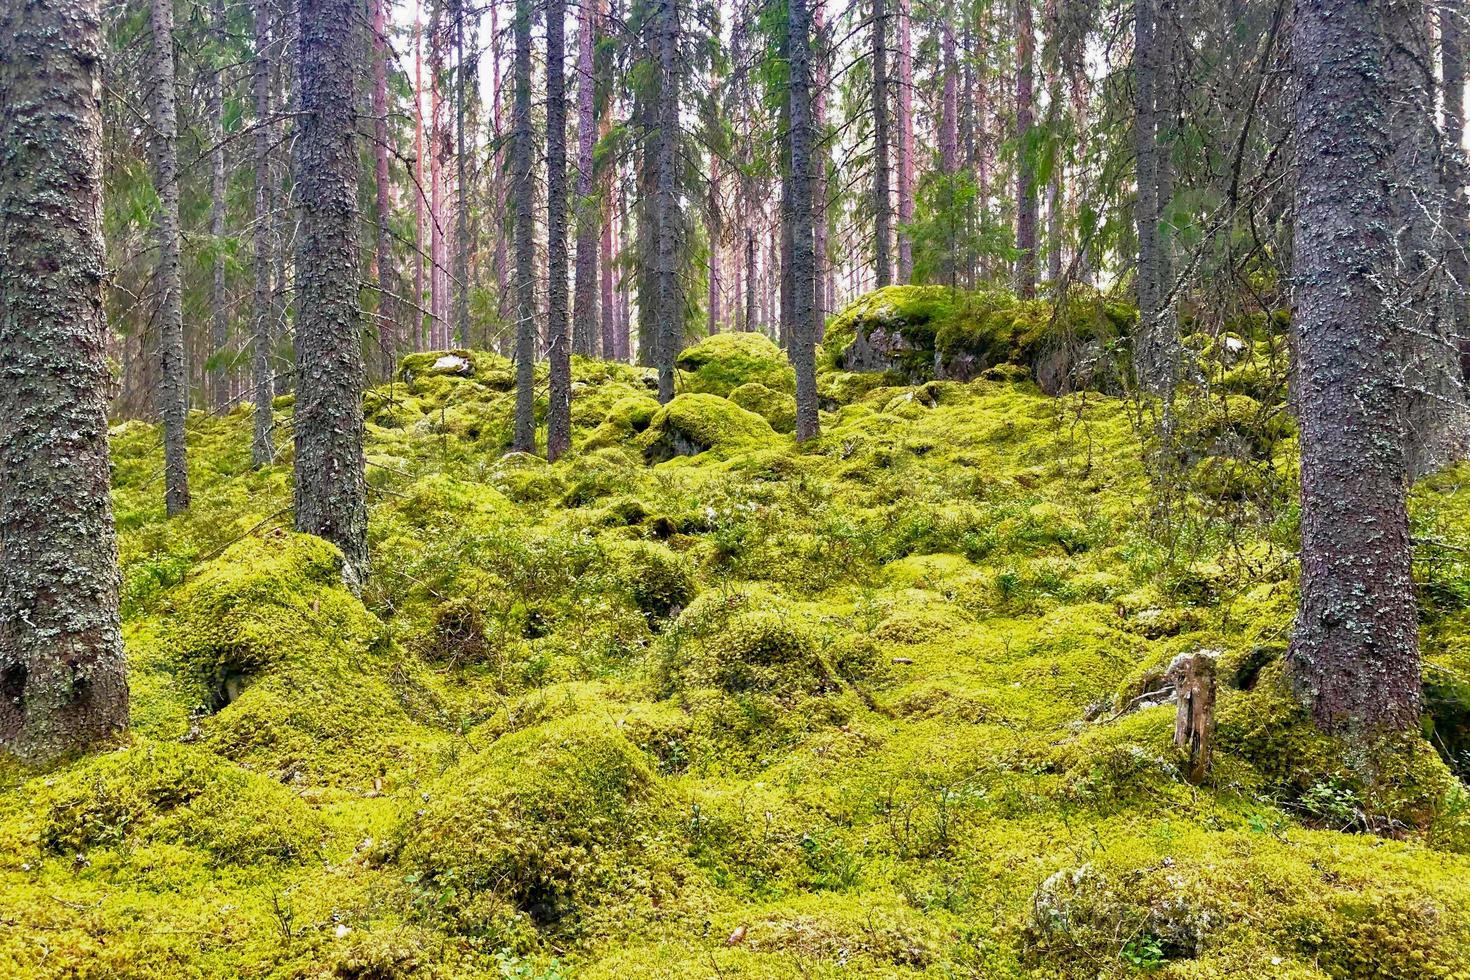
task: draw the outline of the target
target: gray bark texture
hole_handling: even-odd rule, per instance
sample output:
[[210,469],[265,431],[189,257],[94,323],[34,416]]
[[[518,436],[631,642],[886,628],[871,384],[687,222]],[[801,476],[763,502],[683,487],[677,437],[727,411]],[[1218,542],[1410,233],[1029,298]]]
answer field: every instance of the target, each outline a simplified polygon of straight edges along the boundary
[[364,382],[359,315],[357,232],[358,163],[354,111],[353,29],[357,13],[356,0],[300,0],[298,162],[296,181],[300,221],[296,279],[295,523],[298,530],[330,540],[343,551],[348,584],[362,583],[368,570],[364,430],[361,396]]
[[811,98],[811,56],[809,0],[788,0],[790,87],[789,107],[790,129],[790,208],[788,215],[791,245],[790,252],[791,324],[787,327],[788,355],[796,373],[796,438],[800,443],[819,435],[818,401],[815,376],[816,274],[812,171],[814,139]]
[[578,113],[577,129],[578,143],[576,198],[575,206],[576,224],[575,290],[572,320],[573,352],[585,356],[596,356],[599,352],[599,324],[597,320],[599,224],[601,205],[593,195],[596,136],[594,46],[596,27],[596,7],[593,0],[586,0],[581,5],[578,26],[578,66],[577,79]]
[[514,245],[517,331],[515,351],[516,373],[516,401],[512,450],[533,454],[536,447],[534,405],[534,367],[536,332],[533,154],[531,124],[531,0],[517,0],[514,15],[514,45],[513,100],[510,160],[511,196],[515,203],[514,226]]
[[565,22],[565,0],[547,0],[547,51],[546,74],[547,96],[547,156],[548,308],[547,343],[550,370],[547,445],[548,460],[554,461],[570,448],[571,352],[568,318],[568,227],[564,26]]
[[185,430],[188,406],[187,371],[183,336],[174,43],[173,38],[173,0],[152,0],[152,36],[154,63],[152,113],[155,183],[161,206],[156,221],[157,274],[156,281],[159,297],[159,371],[155,393],[158,411],[164,429],[165,493],[166,511],[171,517],[187,509],[190,501]]
[[101,64],[103,45],[98,0],[32,0],[0,7],[0,180],[0,418],[0,574],[0,748],[27,762],[46,762],[122,731],[128,724],[128,694],[119,622],[117,545],[111,508],[106,393],[109,384],[102,296],[105,261],[101,224],[102,159]]
[[1160,230],[1165,188],[1169,184],[1165,125],[1161,110],[1168,102],[1161,92],[1168,29],[1156,0],[1136,0],[1134,65],[1135,81],[1134,143],[1137,162],[1135,218],[1138,232],[1137,297],[1141,321],[1133,353],[1135,378],[1141,391],[1164,396],[1177,385],[1180,359],[1178,328],[1168,282],[1171,264]]
[[396,306],[393,297],[397,287],[393,266],[390,220],[391,202],[390,194],[389,143],[387,81],[388,63],[392,55],[388,48],[387,27],[387,0],[373,0],[373,98],[376,229],[375,265],[378,291],[377,328],[381,376],[390,378],[396,365],[399,336]]
[[1385,6],[1376,0],[1298,0],[1295,16],[1293,50],[1297,66],[1296,116],[1298,159],[1293,273],[1298,337],[1298,397],[1301,434],[1301,603],[1287,662],[1296,690],[1328,729],[1409,728],[1419,722],[1420,670],[1406,500],[1404,402],[1393,312],[1377,278],[1392,265],[1394,207],[1389,166],[1394,155],[1387,108],[1393,95],[1380,35]]
[[1035,297],[1038,263],[1038,212],[1035,170],[1031,145],[1031,131],[1033,123],[1034,38],[1031,0],[1016,0],[1017,59],[1016,76],[1016,126],[1018,146],[1016,244],[1020,253],[1016,269],[1017,293],[1024,298]]
[[272,365],[276,311],[272,283],[276,249],[275,232],[272,144],[275,127],[272,123],[271,88],[272,79],[270,13],[269,0],[254,0],[254,92],[256,123],[254,142],[255,190],[252,242],[254,283],[252,305],[253,329],[252,385],[254,406],[252,452],[252,463],[256,466],[270,465],[274,458],[272,401],[274,385]]
[[1441,72],[1444,89],[1444,128],[1445,158],[1443,170],[1447,200],[1446,232],[1449,237],[1446,261],[1454,286],[1451,321],[1462,359],[1462,378],[1465,353],[1470,342],[1470,308],[1466,302],[1466,289],[1470,287],[1470,259],[1466,251],[1470,244],[1470,204],[1466,197],[1467,172],[1464,148],[1465,113],[1464,98],[1465,80],[1465,10],[1461,0],[1447,0],[1440,8],[1441,50]]
[[1443,148],[1436,124],[1435,85],[1430,49],[1429,7],[1420,0],[1386,0],[1384,7],[1384,60],[1391,97],[1388,110],[1391,155],[1394,261],[1388,280],[1392,314],[1403,349],[1404,388],[1407,395],[1408,469],[1412,480],[1465,456],[1470,447],[1470,413],[1467,409],[1459,353],[1460,331],[1453,310],[1463,303],[1453,276],[1454,241],[1445,222],[1451,213],[1443,185]]
[[674,363],[679,353],[684,330],[683,305],[676,262],[682,237],[682,219],[678,204],[679,76],[676,62],[679,39],[677,0],[660,0],[658,7],[659,61],[659,95],[655,153],[656,181],[655,191],[656,259],[654,296],[659,402],[667,404],[674,396]]
[[892,284],[892,268],[890,256],[891,216],[889,154],[886,30],[887,18],[885,0],[872,0],[872,52],[874,139],[874,186],[873,190],[875,247],[875,285],[879,288]]
[[[211,288],[211,308],[210,357],[218,359],[210,378],[210,391],[215,411],[222,412],[228,407],[230,399],[228,371],[224,364],[224,353],[228,343],[229,323],[229,309],[226,292],[225,266],[222,250],[226,220],[226,167],[223,124],[223,87],[219,64],[224,52],[218,49],[211,51],[212,62],[208,77],[208,111],[211,144],[210,149],[211,193],[210,231],[214,249]],[[212,30],[215,45],[222,47],[225,27],[223,6],[220,0],[214,0],[211,9]]]

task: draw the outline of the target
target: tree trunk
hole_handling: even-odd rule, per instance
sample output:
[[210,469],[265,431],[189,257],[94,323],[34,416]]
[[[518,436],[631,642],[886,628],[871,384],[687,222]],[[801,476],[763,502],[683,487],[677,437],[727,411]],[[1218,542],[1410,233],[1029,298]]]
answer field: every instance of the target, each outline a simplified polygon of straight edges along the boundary
[[275,302],[272,278],[275,260],[273,234],[275,228],[272,148],[275,126],[272,121],[271,92],[271,32],[269,0],[253,0],[254,32],[254,92],[256,123],[254,138],[255,193],[252,237],[254,286],[252,303],[253,331],[252,381],[254,409],[252,449],[252,464],[258,467],[268,465],[274,461],[273,410],[274,383],[272,357],[274,344]]
[[584,356],[597,356],[599,349],[597,306],[598,291],[597,278],[600,204],[593,196],[596,135],[594,43],[597,7],[593,0],[585,0],[580,7],[578,31],[578,122],[577,127],[578,147],[576,199],[576,225],[577,229],[575,291],[572,320],[573,351]]
[[[953,229],[958,226],[954,193],[959,167],[958,140],[958,78],[952,13],[947,13],[942,27],[941,58],[941,70],[943,74],[942,103],[939,138],[940,167],[943,178],[945,222]],[[957,285],[957,259],[958,245],[953,234],[940,264],[941,281],[952,288]]]
[[468,346],[470,342],[469,310],[470,288],[469,256],[471,241],[469,226],[470,184],[468,166],[467,119],[469,67],[474,61],[466,57],[464,0],[458,0],[455,19],[457,64],[456,71],[456,225],[453,294],[455,307],[454,345]]
[[676,62],[679,30],[676,0],[659,0],[659,94],[656,148],[656,223],[655,317],[659,350],[657,359],[659,402],[667,404],[674,396],[674,362],[678,356],[684,328],[676,262],[682,233],[678,204],[679,75]]
[[1451,320],[1460,351],[1466,351],[1470,341],[1470,309],[1467,305],[1465,294],[1470,287],[1470,266],[1466,250],[1470,245],[1470,205],[1466,196],[1467,172],[1464,146],[1465,112],[1464,102],[1465,76],[1465,11],[1462,3],[1456,2],[1440,7],[1441,65],[1444,90],[1444,136],[1446,147],[1444,171],[1447,201],[1446,233],[1448,237],[1446,264],[1455,284]]
[[814,247],[814,211],[812,205],[812,164],[814,139],[811,108],[810,29],[807,0],[788,0],[789,14],[788,50],[790,70],[790,93],[789,104],[790,130],[789,184],[791,188],[791,206],[788,216],[791,243],[790,256],[791,320],[786,332],[789,339],[788,354],[796,374],[796,438],[801,443],[817,436],[819,432],[814,350],[815,338],[816,265]]
[[721,318],[721,266],[720,247],[723,230],[720,199],[720,172],[718,155],[711,154],[710,165],[709,194],[707,204],[707,220],[709,236],[708,286],[707,297],[707,319],[708,335],[713,336],[720,332]]
[[913,273],[913,259],[912,242],[908,228],[914,220],[915,202],[915,150],[913,108],[913,61],[911,45],[911,0],[898,0],[898,30],[899,34],[897,120],[898,129],[897,162],[898,230],[897,235],[897,282],[910,283]]
[[152,114],[155,179],[160,205],[156,226],[157,267],[156,284],[159,295],[159,374],[156,392],[157,409],[164,428],[165,502],[169,517],[186,510],[190,502],[185,429],[189,395],[187,382],[182,315],[182,283],[180,265],[180,241],[175,74],[172,0],[152,0],[152,36],[154,60]]
[[368,570],[364,435],[362,404],[363,370],[360,339],[356,225],[358,166],[354,111],[353,24],[358,9],[355,0],[300,0],[299,103],[296,182],[301,232],[297,256],[296,398],[294,420],[296,529],[330,540],[343,551],[348,584],[361,584]]
[[[229,370],[226,364],[226,349],[229,337],[229,305],[227,297],[223,242],[225,234],[227,195],[224,131],[223,88],[221,70],[216,66],[210,66],[208,77],[208,111],[210,130],[211,207],[210,216],[210,230],[213,252],[211,291],[211,327],[209,357],[215,362],[209,378],[214,410],[222,414],[229,406]],[[212,32],[217,49],[214,53],[215,60],[223,56],[224,11],[221,0],[214,0],[211,9]]]
[[424,202],[426,192],[425,181],[423,125],[422,23],[416,7],[414,30],[414,88],[413,93],[415,128],[414,154],[415,168],[414,212],[415,218],[415,238],[414,321],[417,326],[412,332],[411,342],[415,350],[424,349],[425,314],[424,309],[424,265],[426,236]]
[[102,128],[100,68],[104,43],[97,0],[34,0],[0,6],[0,142],[8,150],[0,156],[0,360],[7,368],[0,394],[0,551],[6,558],[0,565],[0,746],[24,762],[43,763],[89,746],[127,728],[129,710],[118,602],[118,556],[110,493],[106,391],[110,382],[101,291],[106,268],[102,230]]
[[875,284],[879,289],[893,282],[889,246],[890,237],[889,160],[886,30],[887,14],[884,0],[873,0],[871,32],[872,54],[874,137],[874,185],[873,192],[875,248]]
[[1179,352],[1177,328],[1167,282],[1169,267],[1165,245],[1160,236],[1164,188],[1168,185],[1164,126],[1160,118],[1160,107],[1169,101],[1160,94],[1160,70],[1167,64],[1161,49],[1169,26],[1155,5],[1160,0],[1135,0],[1135,125],[1134,132],[1137,196],[1135,208],[1139,247],[1137,275],[1140,324],[1134,350],[1134,371],[1140,390],[1166,396],[1177,383]]
[[1411,481],[1464,456],[1470,448],[1470,413],[1467,409],[1460,360],[1457,309],[1463,309],[1463,296],[1454,278],[1451,256],[1462,255],[1445,222],[1453,212],[1444,189],[1442,146],[1436,127],[1433,63],[1430,56],[1428,7],[1416,0],[1389,0],[1385,7],[1385,63],[1392,95],[1388,121],[1392,155],[1395,262],[1390,278],[1395,313],[1400,317],[1399,335],[1404,346],[1404,389],[1407,393],[1408,466]]
[[1017,197],[1016,242],[1019,253],[1016,272],[1017,292],[1023,299],[1035,297],[1037,274],[1037,194],[1031,132],[1033,123],[1033,56],[1034,42],[1031,0],[1016,0],[1017,41],[1016,95],[1017,155]]
[[1301,432],[1301,605],[1287,661],[1292,681],[1321,724],[1331,729],[1406,729],[1419,724],[1420,670],[1406,498],[1403,409],[1393,314],[1376,278],[1392,264],[1391,140],[1386,110],[1393,93],[1380,43],[1384,5],[1365,1],[1298,0],[1292,49],[1299,67],[1296,100],[1298,179],[1293,252],[1298,350],[1298,403]]
[[[616,201],[615,185],[616,167],[615,162],[609,166],[603,185],[603,192],[600,252],[600,310],[603,356],[609,360],[620,360],[625,356],[617,340],[618,319],[615,298],[615,271],[613,258],[615,205]],[[611,107],[603,113],[600,125],[600,134],[605,137],[611,130]]]
[[565,0],[547,0],[546,15],[547,47],[546,59],[547,180],[548,320],[547,337],[550,372],[547,455],[552,462],[570,448],[571,353],[568,332],[568,258],[567,254],[568,212],[566,196],[566,111],[564,59]]
[[516,0],[514,19],[514,89],[510,156],[511,196],[515,203],[516,345],[516,398],[513,441],[513,451],[534,454],[536,446],[534,408],[534,364],[536,341],[536,309],[534,255],[533,178],[533,153],[531,123],[531,0]]
[[815,90],[813,95],[814,167],[814,252],[816,268],[817,298],[815,313],[817,342],[821,342],[825,323],[825,316],[829,311],[831,271],[828,255],[829,227],[828,149],[826,145],[828,64],[829,50],[825,33],[825,0],[815,0],[812,11],[814,41],[813,72]]
[[387,82],[388,61],[392,56],[388,46],[386,12],[389,0],[374,0],[373,40],[374,44],[373,87],[376,226],[376,267],[378,292],[377,329],[383,377],[391,377],[396,363],[399,333],[395,306],[392,299],[396,288],[396,280],[392,273],[390,218],[389,145]]

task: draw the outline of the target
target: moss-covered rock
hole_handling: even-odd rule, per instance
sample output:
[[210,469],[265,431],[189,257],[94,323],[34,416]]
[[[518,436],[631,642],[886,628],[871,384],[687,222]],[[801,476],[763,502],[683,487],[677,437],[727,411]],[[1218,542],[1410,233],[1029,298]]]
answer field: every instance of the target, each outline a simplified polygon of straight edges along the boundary
[[687,394],[678,396],[658,411],[636,443],[649,463],[663,462],[679,456],[694,456],[712,450],[727,454],[753,445],[774,435],[772,428],[762,417],[744,409],[725,398],[707,394]]
[[749,383],[761,384],[774,391],[790,393],[795,390],[795,374],[781,349],[763,334],[752,332],[731,332],[713,335],[684,350],[676,361],[676,366],[681,373],[681,391],[693,393],[705,393],[728,397],[736,388]]
[[759,382],[749,382],[734,389],[729,396],[730,400],[741,407],[763,417],[777,432],[790,433],[795,430],[796,408],[794,396],[783,392],[773,391]]

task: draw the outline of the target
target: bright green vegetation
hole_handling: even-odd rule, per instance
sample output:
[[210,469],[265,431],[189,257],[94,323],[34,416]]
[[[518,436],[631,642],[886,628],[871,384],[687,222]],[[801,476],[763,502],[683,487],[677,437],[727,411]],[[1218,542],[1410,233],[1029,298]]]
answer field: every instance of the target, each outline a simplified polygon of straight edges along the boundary
[[[660,409],[643,369],[575,361],[574,451],[555,465],[506,451],[513,403],[509,363],[484,353],[409,356],[397,382],[367,395],[374,576],[360,600],[343,589],[333,548],[287,532],[290,463],[249,471],[250,410],[190,419],[194,510],[164,523],[158,430],[134,422],[113,430],[134,730],[126,745],[40,774],[0,769],[0,976],[146,978],[794,977],[1470,977],[1470,798],[1429,742],[1417,737],[1371,751],[1316,734],[1283,688],[1281,659],[1294,607],[1293,431],[1261,366],[1277,342],[1249,335],[1238,363],[1207,359],[1217,393],[1183,400],[1168,482],[1149,479],[1162,454],[1139,434],[1140,407],[1093,393],[1051,399],[1015,377],[893,386],[886,377],[823,373],[823,436],[799,449],[783,423],[788,374],[775,347],[748,337],[703,342],[740,358],[685,356],[684,395]],[[1470,741],[1470,468],[1427,480],[1414,501],[1434,742],[1462,769]],[[1181,783],[1169,705],[1125,712],[1178,652],[1220,652],[1218,756],[1211,786]]]

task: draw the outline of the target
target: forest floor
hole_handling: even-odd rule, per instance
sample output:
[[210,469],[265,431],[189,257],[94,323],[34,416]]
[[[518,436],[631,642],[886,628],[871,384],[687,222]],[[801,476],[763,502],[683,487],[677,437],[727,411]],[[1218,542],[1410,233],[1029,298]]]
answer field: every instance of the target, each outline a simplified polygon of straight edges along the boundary
[[[290,532],[290,397],[277,400],[279,465],[250,469],[250,408],[189,419],[194,509],[164,520],[158,429],[128,422],[112,432],[134,730],[120,746],[37,774],[0,768],[0,976],[117,978],[1108,977],[1470,978],[1470,797],[1422,736],[1371,753],[1316,734],[1283,687],[1280,660],[1295,604],[1294,430],[1278,411],[1242,423],[1249,396],[1181,402],[1179,431],[1194,440],[1169,481],[1150,480],[1138,406],[1094,393],[1052,398],[1000,371],[990,380],[905,386],[883,376],[823,372],[823,436],[799,448],[791,435],[790,373],[772,344],[751,335],[724,336],[685,358],[679,399],[659,410],[642,368],[575,361],[574,452],[558,463],[506,454],[513,399],[509,362],[489,354],[415,355],[367,398],[373,576],[359,600],[342,587],[337,551]],[[1427,480],[1414,494],[1424,626],[1441,748],[1459,761],[1454,695],[1470,661],[1470,491],[1468,467]],[[1214,776],[1201,788],[1182,781],[1168,704],[1131,710],[1177,653],[1218,651],[1222,679]]]

